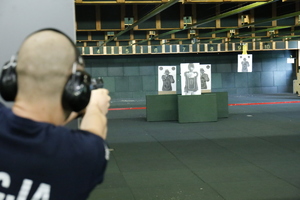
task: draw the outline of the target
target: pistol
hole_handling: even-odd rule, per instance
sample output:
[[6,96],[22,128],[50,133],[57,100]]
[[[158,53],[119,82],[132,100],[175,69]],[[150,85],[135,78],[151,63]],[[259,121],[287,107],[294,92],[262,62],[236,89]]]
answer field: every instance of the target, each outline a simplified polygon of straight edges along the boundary
[[90,85],[91,90],[97,89],[99,88],[103,88],[104,86],[104,82],[102,77],[98,77],[96,78],[92,78],[91,81],[91,87]]

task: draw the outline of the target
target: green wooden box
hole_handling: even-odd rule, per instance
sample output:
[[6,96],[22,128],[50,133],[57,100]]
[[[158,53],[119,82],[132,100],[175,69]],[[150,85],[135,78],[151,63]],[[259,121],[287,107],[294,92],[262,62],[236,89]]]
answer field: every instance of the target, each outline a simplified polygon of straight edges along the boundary
[[204,122],[217,121],[218,117],[217,108],[217,101],[216,94],[212,93],[208,93],[204,95],[178,95],[178,119],[179,123],[201,122]]
[[[229,116],[228,103],[228,92],[213,92],[209,94],[216,94],[217,111],[218,117],[219,118],[225,118]],[[201,94],[204,95],[208,95],[206,94]]]
[[177,94],[170,94],[166,95],[147,95],[146,98],[146,115],[147,121],[169,121],[176,120],[177,122],[178,117]]

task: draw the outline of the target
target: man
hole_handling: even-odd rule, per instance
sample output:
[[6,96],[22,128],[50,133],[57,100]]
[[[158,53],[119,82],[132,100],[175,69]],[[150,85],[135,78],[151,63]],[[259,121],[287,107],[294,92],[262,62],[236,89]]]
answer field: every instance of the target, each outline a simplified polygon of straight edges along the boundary
[[207,89],[207,83],[205,83],[210,81],[208,74],[207,75],[202,67],[200,70],[201,77],[200,75],[201,83],[201,89]]
[[184,73],[185,79],[185,84],[184,91],[186,95],[193,95],[194,93],[194,92],[198,91],[198,85],[197,80],[198,76],[198,72],[195,72],[194,69],[194,65],[193,63],[189,63],[188,66],[189,71],[188,71]]
[[250,65],[246,58],[243,58],[242,62],[241,63],[242,68],[242,72],[248,72],[248,67],[249,69]]
[[162,89],[162,91],[172,91],[172,83],[174,83],[175,82],[173,76],[171,75],[170,74],[169,70],[167,69],[166,68],[165,73],[166,74],[162,75],[163,84]]
[[93,90],[88,104],[79,130],[71,130],[62,126],[70,116],[76,116],[67,104],[62,100],[67,81],[74,72],[74,66],[79,70],[83,70],[83,66],[79,66],[77,61],[76,48],[66,36],[56,30],[43,30],[32,34],[26,39],[19,49],[16,69],[17,75],[17,92],[12,109],[7,108],[0,104],[0,199],[33,200],[81,200],[86,199],[93,188],[102,181],[108,158],[108,152],[104,141],[107,133],[107,120],[106,116],[109,106],[110,98],[106,89]]

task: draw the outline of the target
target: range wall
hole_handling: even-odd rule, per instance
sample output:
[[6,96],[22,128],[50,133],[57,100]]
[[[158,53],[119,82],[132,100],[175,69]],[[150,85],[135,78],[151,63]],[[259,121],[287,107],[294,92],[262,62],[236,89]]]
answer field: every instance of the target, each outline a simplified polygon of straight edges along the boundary
[[113,56],[85,56],[86,66],[86,70],[94,77],[102,76],[104,80],[105,88],[109,89],[111,94],[112,100],[125,100],[129,99],[136,100],[144,100],[146,95],[157,94],[158,88],[158,79],[157,74],[158,66],[177,66],[177,93],[181,95],[180,78],[180,63],[199,62],[202,64],[211,64],[212,68],[212,92],[216,92],[225,91],[229,94],[241,95],[246,94],[265,94],[288,93],[292,93],[293,89],[293,80],[296,79],[296,64],[287,64],[287,58],[291,56],[296,57],[296,51],[262,51],[258,52],[250,52],[253,56],[253,73],[237,73],[237,53],[207,54],[209,53],[195,54],[143,55]]

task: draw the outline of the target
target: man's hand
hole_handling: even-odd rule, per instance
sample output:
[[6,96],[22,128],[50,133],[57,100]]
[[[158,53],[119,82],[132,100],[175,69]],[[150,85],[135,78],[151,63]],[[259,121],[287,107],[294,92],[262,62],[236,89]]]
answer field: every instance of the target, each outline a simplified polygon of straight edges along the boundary
[[111,99],[109,95],[109,91],[106,89],[95,89],[97,90],[92,90],[90,100],[88,105],[86,108],[86,113],[89,112],[89,109],[95,110],[93,109],[98,109],[105,115],[107,114],[109,106],[110,106],[110,101]]

